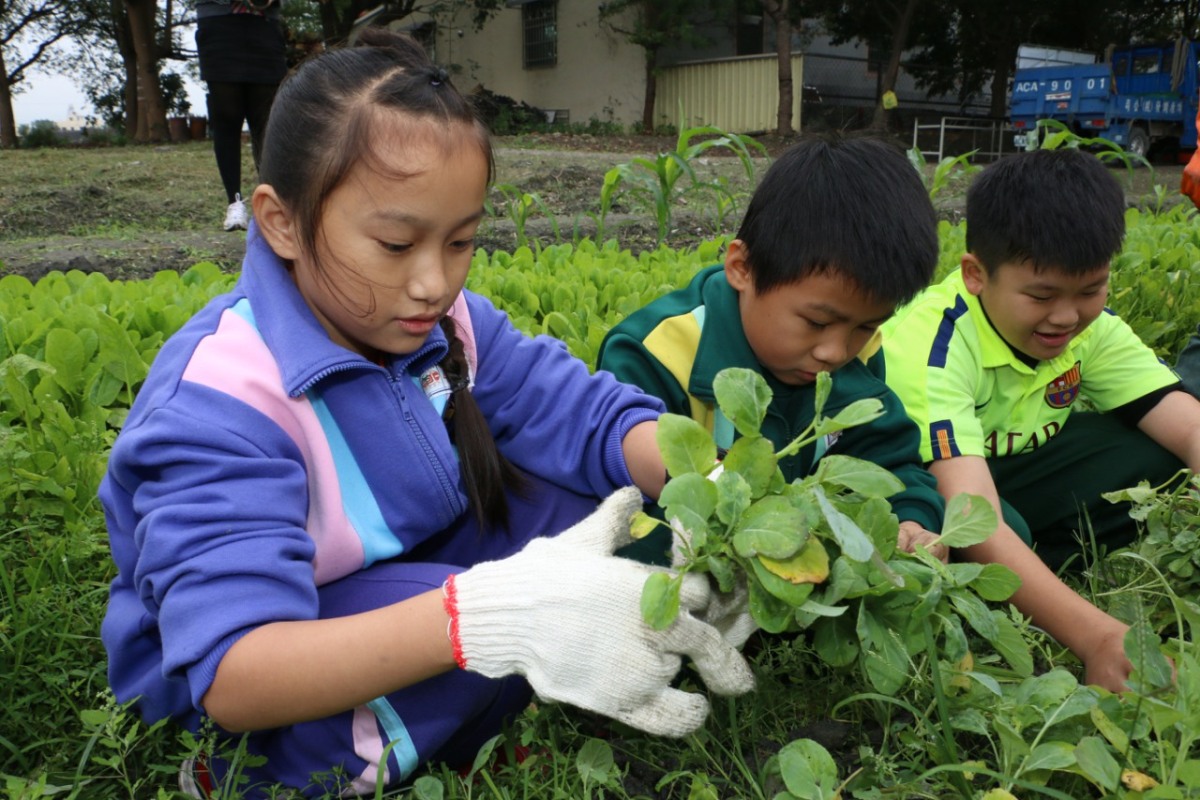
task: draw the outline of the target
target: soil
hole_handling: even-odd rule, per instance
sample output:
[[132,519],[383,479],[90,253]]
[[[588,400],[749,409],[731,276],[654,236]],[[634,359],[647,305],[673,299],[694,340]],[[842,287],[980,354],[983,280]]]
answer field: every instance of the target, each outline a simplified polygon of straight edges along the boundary
[[[32,170],[22,179],[33,186],[0,186],[0,274],[17,273],[35,280],[53,270],[99,271],[115,279],[141,279],[163,269],[182,271],[200,261],[212,261],[230,272],[239,268],[246,234],[221,231],[219,210],[214,209],[215,175],[207,143],[197,142],[182,150],[175,146],[126,150],[117,166],[145,163],[138,190],[122,189],[108,166],[98,170],[103,176],[58,177],[52,168]],[[675,137],[544,134],[496,139],[497,180],[489,198],[495,212],[478,231],[478,246],[488,251],[515,249],[519,231],[545,245],[596,234],[595,217],[606,172],[616,166],[674,151]],[[738,206],[722,220],[715,219],[712,195],[692,195],[673,204],[671,228],[662,241],[669,246],[685,249],[717,235],[735,232],[752,185],[733,152],[713,147],[691,161],[701,183],[724,180],[739,198]],[[657,217],[649,203],[628,192],[619,195],[606,219],[606,235],[635,253],[658,245]],[[1158,166],[1154,170],[1114,171],[1128,186],[1131,205],[1154,205],[1153,183],[1164,184],[1167,204],[1178,199],[1179,166]],[[965,180],[952,181],[935,201],[941,217],[957,222],[962,216]],[[529,217],[519,226],[510,216],[511,203],[523,193],[537,197]],[[207,194],[166,188],[156,192],[156,182],[175,184],[191,180],[207,186]],[[791,142],[774,136],[758,139],[771,156],[779,155]],[[755,159],[755,180],[761,176],[767,161]],[[198,178],[186,173],[187,169],[203,170]],[[244,174],[254,175],[250,162]]]

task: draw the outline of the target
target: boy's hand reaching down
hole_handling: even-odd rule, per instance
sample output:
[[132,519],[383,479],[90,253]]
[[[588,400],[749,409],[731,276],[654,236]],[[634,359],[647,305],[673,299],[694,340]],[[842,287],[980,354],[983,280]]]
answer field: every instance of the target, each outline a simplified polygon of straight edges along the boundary
[[934,543],[939,535],[925,529],[917,523],[912,521],[902,521],[900,524],[897,545],[900,550],[910,553],[914,552],[917,544],[921,544],[933,555],[944,563],[948,562],[949,556],[949,548],[939,543]]
[[1129,628],[1113,618],[1112,624],[1102,627],[1081,646],[1077,653],[1085,669],[1085,682],[1089,685],[1096,685],[1115,693],[1127,691],[1126,681],[1134,668],[1126,655],[1124,649],[1124,637]]

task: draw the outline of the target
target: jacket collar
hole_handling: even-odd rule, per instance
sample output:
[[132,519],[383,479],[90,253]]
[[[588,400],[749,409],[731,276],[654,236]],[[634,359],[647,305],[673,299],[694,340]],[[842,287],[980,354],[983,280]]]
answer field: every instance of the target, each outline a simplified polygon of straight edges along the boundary
[[716,268],[705,278],[701,291],[705,315],[689,385],[686,390],[697,398],[707,401],[715,400],[712,384],[719,370],[731,367],[742,367],[762,373],[762,368],[745,337],[738,305],[738,293],[729,286],[723,269]]

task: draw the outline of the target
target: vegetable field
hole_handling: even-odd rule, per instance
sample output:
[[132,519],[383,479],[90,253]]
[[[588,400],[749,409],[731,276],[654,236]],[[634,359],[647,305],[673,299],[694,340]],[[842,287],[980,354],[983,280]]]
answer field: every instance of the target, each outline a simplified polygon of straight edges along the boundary
[[[830,462],[804,490],[834,523],[813,536],[824,553],[780,554],[812,574],[810,618],[782,617],[746,645],[760,685],[754,694],[734,700],[717,698],[706,728],[683,740],[655,739],[593,715],[558,706],[533,705],[466,770],[438,764],[389,798],[754,798],[758,799],[1011,798],[1200,798],[1200,661],[1193,641],[1200,621],[1200,482],[1174,489],[1129,487],[1144,536],[1127,551],[1094,554],[1071,582],[1086,598],[1133,626],[1125,650],[1136,667],[1129,692],[1119,696],[1080,684],[1079,662],[1006,605],[1016,580],[1005,570],[894,553],[888,543],[887,477]],[[98,630],[113,569],[96,492],[112,442],[159,346],[197,309],[236,280],[209,262],[131,282],[80,272],[52,273],[34,283],[16,274],[0,278],[0,791],[4,798],[172,798],[179,762],[207,744],[163,723],[149,728],[108,694]],[[468,287],[491,297],[527,333],[555,336],[591,365],[605,331],[626,315],[721,258],[723,237],[684,249],[661,247],[637,253],[585,237],[476,255]],[[1126,247],[1113,266],[1110,303],[1165,360],[1172,361],[1200,320],[1200,220],[1190,206],[1156,210],[1129,210]],[[947,542],[968,544],[989,522],[967,502],[952,506]],[[741,422],[753,427],[758,388],[733,375],[725,390]],[[963,225],[942,222],[940,274],[954,267],[963,245]],[[673,499],[687,514],[719,514],[684,495],[682,483]],[[694,454],[686,444],[667,459],[675,475]],[[770,604],[773,571],[765,570],[758,602]],[[686,183],[643,183],[642,190],[682,191]],[[715,185],[716,216],[734,195]],[[703,685],[685,669],[681,680],[699,690]]]

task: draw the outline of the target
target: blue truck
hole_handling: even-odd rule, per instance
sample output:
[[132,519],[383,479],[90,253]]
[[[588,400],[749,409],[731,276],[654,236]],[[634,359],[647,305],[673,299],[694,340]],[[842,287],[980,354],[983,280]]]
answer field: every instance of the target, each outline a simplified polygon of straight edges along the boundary
[[1197,142],[1196,120],[1198,97],[1198,62],[1200,58],[1200,43],[1182,40],[1173,43],[1138,45],[1113,48],[1100,63],[1020,66],[1015,69],[1010,103],[1010,122],[1015,131],[1015,147],[1036,147],[1037,121],[1047,119],[1059,121],[1081,136],[1103,138],[1146,158],[1153,148],[1157,153],[1195,149]]

